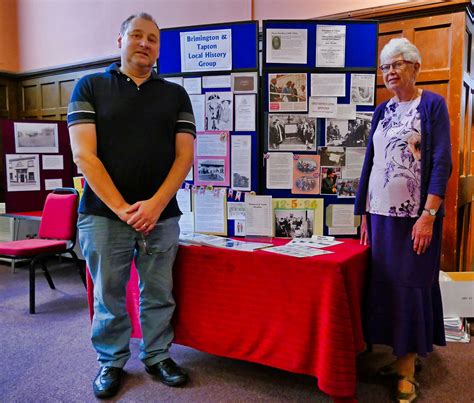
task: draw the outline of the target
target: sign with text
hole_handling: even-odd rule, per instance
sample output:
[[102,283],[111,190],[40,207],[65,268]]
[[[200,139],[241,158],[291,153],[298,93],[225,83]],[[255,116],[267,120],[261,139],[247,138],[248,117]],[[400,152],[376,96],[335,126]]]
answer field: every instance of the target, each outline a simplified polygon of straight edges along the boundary
[[232,33],[231,29],[225,29],[223,30],[184,32],[180,33],[181,51],[181,72],[187,72],[215,71],[224,70],[232,70]]

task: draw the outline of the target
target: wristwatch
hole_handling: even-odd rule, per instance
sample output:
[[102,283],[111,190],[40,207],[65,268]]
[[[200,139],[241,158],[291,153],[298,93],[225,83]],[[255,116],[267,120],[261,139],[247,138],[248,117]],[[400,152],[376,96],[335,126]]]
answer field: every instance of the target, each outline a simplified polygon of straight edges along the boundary
[[430,216],[434,216],[432,217],[436,216],[437,212],[437,210],[433,208],[427,209],[428,208],[424,208],[424,211],[428,212]]

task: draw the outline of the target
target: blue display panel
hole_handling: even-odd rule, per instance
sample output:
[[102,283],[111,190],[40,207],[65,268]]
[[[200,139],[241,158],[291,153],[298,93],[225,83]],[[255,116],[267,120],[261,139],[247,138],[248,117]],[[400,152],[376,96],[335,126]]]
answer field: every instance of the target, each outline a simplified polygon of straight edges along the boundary
[[[295,154],[311,156],[319,155],[317,147],[334,146],[332,143],[326,144],[326,132],[331,119],[304,117],[308,114],[310,97],[317,94],[311,94],[311,74],[323,74],[336,73],[345,75],[345,96],[337,96],[337,105],[347,105],[351,103],[351,87],[356,85],[353,81],[353,74],[368,75],[373,75],[373,83],[374,93],[370,105],[356,105],[357,116],[355,120],[346,121],[349,127],[354,122],[361,125],[370,124],[370,114],[375,108],[375,83],[377,68],[378,51],[377,47],[378,39],[378,24],[374,21],[355,21],[333,20],[329,21],[317,20],[269,20],[263,22],[262,94],[262,135],[263,165],[261,170],[262,176],[261,182],[262,186],[260,194],[270,195],[275,198],[289,198],[293,199],[310,198],[322,198],[324,202],[324,210],[330,204],[353,204],[354,198],[339,197],[335,195],[309,194],[293,194],[291,189],[267,189],[267,153],[290,152],[294,154],[294,161],[298,158]],[[267,29],[306,30],[307,36],[306,63],[281,63],[267,62]],[[316,67],[316,35],[318,25],[330,25],[345,26],[345,44],[344,67]],[[297,74],[306,74],[307,78],[305,96],[308,107],[306,111],[296,110],[291,112],[287,111],[279,112],[270,101],[270,92],[273,92],[270,85],[270,78],[279,77],[281,81],[278,86],[278,91],[284,90],[285,82],[293,79]],[[279,145],[271,144],[270,126],[274,125],[275,119],[279,119],[279,124],[293,128],[303,125],[305,121],[314,124],[314,130],[315,146],[305,149],[303,140],[301,140],[303,147],[297,150],[292,150],[291,138],[287,137],[283,143]],[[356,140],[341,142],[355,147]],[[326,217],[324,217],[324,234],[327,235]],[[299,85],[297,94],[301,95],[301,83],[296,80]],[[320,169],[320,182],[324,174]]]
[[[183,77],[183,78],[230,75],[237,72],[251,72],[257,76],[255,92],[256,102],[255,125],[256,131],[230,131],[230,142],[238,136],[248,136],[251,141],[251,172],[250,191],[258,193],[260,189],[259,181],[261,173],[259,169],[259,159],[261,155],[259,136],[258,136],[260,105],[258,93],[259,83],[258,74],[259,68],[258,45],[258,22],[254,21],[183,27],[165,29],[161,29],[161,46],[160,55],[157,66],[157,71],[164,77]],[[183,72],[181,64],[181,34],[188,32],[201,32],[230,29],[232,34],[232,70],[212,70],[195,72]],[[244,202],[246,191],[239,192],[235,190],[229,195],[230,186],[225,186],[228,191],[227,203],[238,202]],[[200,94],[230,92],[232,87],[216,88],[206,88],[202,86]],[[227,220],[227,232],[229,236],[234,236],[234,220]],[[192,188],[196,181],[186,181]],[[230,157],[229,170],[232,163],[232,152]],[[194,178],[198,173],[194,169]]]
[[181,65],[180,38],[180,34],[186,32],[219,30],[224,29],[231,29],[232,33],[232,71],[247,70],[253,70],[258,69],[258,23],[254,21],[218,24],[161,29],[161,47],[158,68],[159,73],[163,75],[175,74],[182,74]]
[[[377,47],[378,23],[371,21],[325,21],[320,20],[316,21],[263,21],[263,68],[299,68],[316,68],[316,31],[318,25],[346,25],[345,67],[341,69],[349,70],[352,69],[375,69],[377,66]],[[308,54],[307,63],[303,64],[266,63],[266,29],[277,29],[275,28],[288,29],[306,29],[308,42],[307,53]],[[336,70],[342,68],[327,68],[325,69]]]

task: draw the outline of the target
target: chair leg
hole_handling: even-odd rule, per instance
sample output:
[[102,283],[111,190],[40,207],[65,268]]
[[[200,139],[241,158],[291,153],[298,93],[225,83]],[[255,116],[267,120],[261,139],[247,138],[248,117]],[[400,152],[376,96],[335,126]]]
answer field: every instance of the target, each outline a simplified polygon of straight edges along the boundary
[[55,286],[48,270],[44,262],[42,261],[39,262],[46,278],[49,285],[51,289],[55,289]]
[[31,260],[29,267],[29,284],[30,288],[29,299],[30,299],[29,304],[29,310],[30,314],[35,314],[35,260]]
[[78,258],[76,253],[73,250],[69,251],[69,252],[73,259],[75,263],[82,281],[85,288],[87,289],[87,285],[86,281],[85,270],[82,266],[82,265]]

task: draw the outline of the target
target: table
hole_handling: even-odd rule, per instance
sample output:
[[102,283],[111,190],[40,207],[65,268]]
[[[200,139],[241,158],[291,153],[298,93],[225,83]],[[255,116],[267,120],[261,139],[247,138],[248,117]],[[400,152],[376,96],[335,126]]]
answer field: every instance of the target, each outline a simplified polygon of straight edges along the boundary
[[[180,246],[174,268],[174,293],[177,305],[174,317],[175,342],[215,355],[254,362],[293,372],[317,377],[319,388],[335,398],[354,398],[356,389],[356,354],[364,349],[361,319],[361,305],[369,258],[369,248],[359,244],[359,240],[344,240],[343,244],[328,248],[336,253],[301,259],[261,251],[244,252],[200,246]],[[136,271],[133,267],[127,293],[127,306],[133,325],[132,337],[141,337],[138,315],[138,292]],[[88,275],[88,294],[90,310],[93,315],[93,285]],[[273,244],[282,244],[287,240],[276,239]]]

